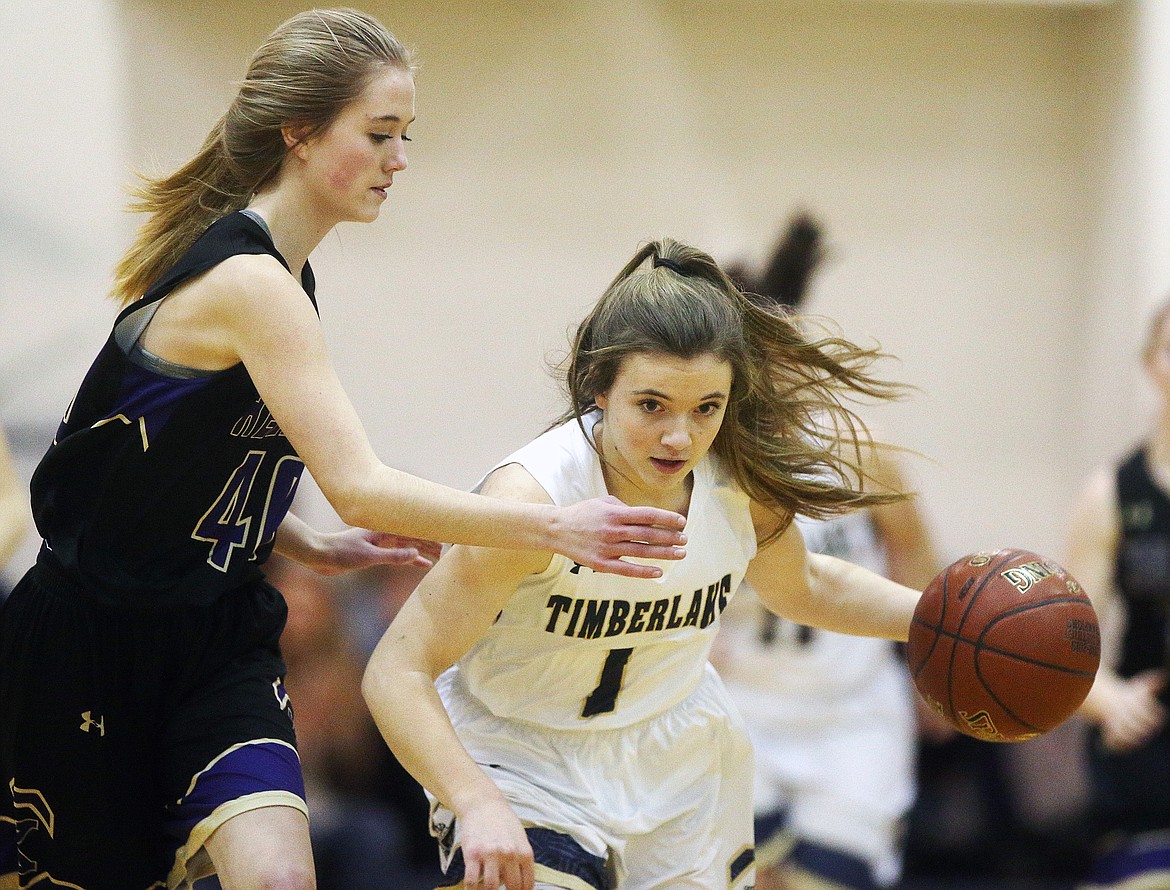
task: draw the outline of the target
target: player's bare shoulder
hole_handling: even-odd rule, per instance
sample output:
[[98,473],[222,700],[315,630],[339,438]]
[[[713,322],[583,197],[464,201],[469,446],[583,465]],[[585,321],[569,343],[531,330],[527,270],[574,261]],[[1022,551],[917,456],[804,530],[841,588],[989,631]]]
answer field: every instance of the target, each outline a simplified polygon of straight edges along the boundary
[[[479,564],[479,571],[487,573],[489,563],[495,572],[517,582],[523,577],[543,573],[549,566],[554,555],[550,552],[527,550],[498,550],[482,548],[455,547],[453,551],[463,551],[474,558]],[[502,499],[542,504],[553,504],[553,499],[522,464],[509,463],[495,469],[485,479],[477,491],[483,495]]]
[[518,463],[508,463],[492,471],[486,478],[479,490],[481,494],[502,499],[544,504],[554,504],[553,499],[524,466]]
[[273,323],[299,308],[312,312],[311,303],[298,283],[275,257],[265,254],[238,254],[227,258],[175,288],[160,306],[155,318],[165,322],[172,317],[177,321],[188,324],[202,320],[203,324],[227,325],[228,320],[244,318],[263,312]]
[[209,298],[223,304],[225,309],[234,312],[248,312],[251,307],[270,313],[275,309],[298,309],[311,311],[311,305],[300,283],[277,258],[268,254],[239,254],[227,258],[206,273],[201,282]]
[[770,544],[794,526],[792,513],[781,513],[752,499],[750,506],[750,512],[758,543]]
[[320,336],[315,312],[307,294],[276,258],[269,255],[242,254],[229,257],[171,292],[160,305],[144,336],[143,347],[169,360],[193,367],[217,370],[231,366],[245,358],[241,345],[246,342],[267,341],[286,358],[304,345],[304,341]]
[[222,329],[252,373],[256,375],[263,363],[288,370],[297,362],[321,370],[328,366],[327,352],[316,309],[301,285],[276,258],[268,255],[242,255],[230,258],[213,270],[214,278],[209,280]]
[[[193,276],[178,286],[168,295],[167,302],[174,303],[198,301],[212,303],[223,300],[236,300],[249,294],[265,295],[299,289],[299,284],[277,258],[268,254],[245,254],[228,256],[207,270]],[[304,299],[303,290],[299,296]]]

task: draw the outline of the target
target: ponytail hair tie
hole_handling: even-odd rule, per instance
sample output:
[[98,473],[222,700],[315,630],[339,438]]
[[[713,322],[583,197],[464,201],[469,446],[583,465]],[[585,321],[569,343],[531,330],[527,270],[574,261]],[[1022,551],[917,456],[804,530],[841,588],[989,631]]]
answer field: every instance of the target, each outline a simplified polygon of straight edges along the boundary
[[670,269],[680,275],[686,275],[687,273],[679,263],[674,260],[656,255],[653,258],[653,267],[657,268],[661,266]]

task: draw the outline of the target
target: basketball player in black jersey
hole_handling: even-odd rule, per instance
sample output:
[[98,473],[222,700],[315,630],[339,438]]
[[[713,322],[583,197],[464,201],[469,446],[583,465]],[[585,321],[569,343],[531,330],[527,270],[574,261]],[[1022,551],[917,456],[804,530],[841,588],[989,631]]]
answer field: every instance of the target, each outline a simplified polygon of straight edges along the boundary
[[[125,305],[32,480],[33,513],[45,546],[0,613],[0,886],[121,890],[187,886],[199,874],[217,871],[226,890],[258,887],[311,888],[313,872],[302,782],[278,642],[287,609],[281,595],[263,581],[262,563],[273,550],[327,574],[380,562],[428,563],[429,541],[554,550],[595,569],[653,578],[661,569],[622,561],[621,556],[682,557],[679,515],[600,498],[565,510],[459,493],[388,468],[378,460],[327,358],[315,308],[309,254],[338,221],[374,221],[405,158],[406,133],[415,113],[410,55],[377,21],[351,10],[319,10],[297,15],[276,30],[254,56],[239,93],[196,157],[174,175],[150,182],[138,194],[149,219],[117,269],[115,295]],[[287,513],[305,466],[350,530],[323,536]]]
[[1090,739],[1089,760],[1093,783],[1092,817],[1102,845],[1088,888],[1170,888],[1170,728],[1167,724],[1167,671],[1170,666],[1170,305],[1168,301],[1154,315],[1143,353],[1144,366],[1161,405],[1153,430],[1119,465],[1100,468],[1085,483],[1074,514],[1066,565],[1091,594],[1102,625],[1102,665],[1081,711],[1097,726]]

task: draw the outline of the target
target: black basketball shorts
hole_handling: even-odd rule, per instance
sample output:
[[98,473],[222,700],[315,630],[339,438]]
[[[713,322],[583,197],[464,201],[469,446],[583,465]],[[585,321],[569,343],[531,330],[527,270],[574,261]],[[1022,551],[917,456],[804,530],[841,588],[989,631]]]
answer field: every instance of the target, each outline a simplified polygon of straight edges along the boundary
[[80,887],[86,890],[135,890],[178,885],[208,836],[231,816],[260,806],[289,805],[305,810],[303,785],[278,640],[288,612],[281,594],[263,582],[229,593],[210,605],[156,610],[113,608],[95,603],[46,566],[38,565],[27,574],[0,609],[0,875],[19,872],[21,885]]

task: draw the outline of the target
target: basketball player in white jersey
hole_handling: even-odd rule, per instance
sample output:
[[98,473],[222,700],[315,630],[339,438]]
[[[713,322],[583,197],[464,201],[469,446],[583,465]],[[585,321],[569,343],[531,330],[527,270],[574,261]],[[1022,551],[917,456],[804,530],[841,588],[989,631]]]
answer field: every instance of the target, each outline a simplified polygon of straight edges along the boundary
[[566,505],[597,494],[678,511],[686,516],[687,556],[650,581],[605,577],[556,554],[457,547],[444,556],[403,607],[371,658],[362,687],[378,725],[397,757],[433,797],[432,829],[439,841],[451,886],[645,890],[700,888],[746,890],[753,885],[752,756],[745,728],[707,657],[723,609],[746,576],[768,608],[798,623],[893,640],[905,640],[918,592],[834,557],[807,553],[795,514],[825,517],[896,498],[863,489],[864,471],[853,462],[866,433],[840,399],[857,396],[891,397],[898,390],[869,373],[876,354],[835,336],[814,341],[784,313],[764,308],[747,299],[707,254],[669,239],[643,245],[578,329],[566,376],[571,406],[556,426],[496,466],[480,487],[492,497]]
[[[754,796],[759,890],[870,890],[895,884],[901,873],[904,820],[915,798],[916,708],[904,658],[889,641],[833,633],[779,619],[745,585],[724,617],[712,658],[747,724],[756,757]],[[921,520],[907,501],[824,521],[797,518],[809,549],[860,564],[878,573],[922,587],[933,575],[929,544],[921,532]],[[900,563],[886,558],[891,547],[911,548]]]
[[[747,724],[756,757],[755,798],[758,890],[871,890],[892,885],[900,877],[905,817],[914,800],[916,780],[916,706],[903,656],[887,641],[833,633],[778,619],[746,586],[725,616],[711,657]],[[940,568],[924,518],[913,500],[908,499],[822,521],[797,517],[809,550],[842,558],[917,589],[925,586]],[[732,276],[757,299],[799,311],[806,300],[809,280],[824,256],[821,227],[811,216],[799,212],[790,221],[760,274],[737,268]],[[888,491],[908,488],[900,466],[891,456],[874,451],[867,465],[868,475]]]

